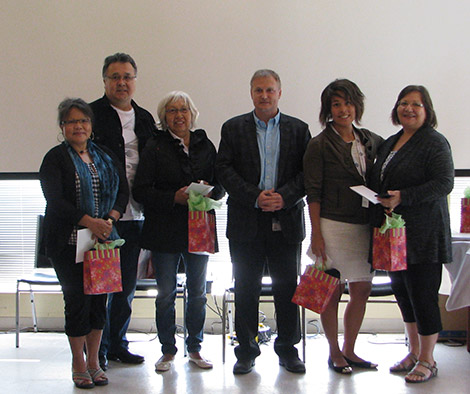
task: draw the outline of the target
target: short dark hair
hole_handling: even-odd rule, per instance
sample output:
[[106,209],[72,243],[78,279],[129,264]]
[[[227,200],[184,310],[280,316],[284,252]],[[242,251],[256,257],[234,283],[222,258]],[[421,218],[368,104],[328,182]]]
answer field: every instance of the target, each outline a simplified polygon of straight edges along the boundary
[[133,58],[129,55],[125,53],[119,53],[119,52],[105,58],[104,63],[102,70],[102,77],[105,78],[107,70],[110,65],[110,64],[118,62],[123,63],[130,63],[134,69],[135,73],[136,76],[137,74],[137,67],[135,62]]
[[400,102],[403,97],[412,92],[419,92],[421,96],[426,114],[426,117],[423,125],[429,126],[434,128],[437,127],[437,118],[430,95],[428,91],[424,86],[420,85],[408,85],[400,92],[391,113],[391,117],[393,125],[400,125],[397,110]]
[[321,95],[321,110],[319,116],[320,123],[324,126],[332,119],[331,106],[333,97],[340,97],[351,102],[355,108],[355,120],[357,124],[360,124],[361,119],[364,112],[364,100],[365,96],[355,83],[347,79],[337,79],[330,83],[323,91]]
[[75,108],[81,111],[86,116],[91,119],[93,125],[94,118],[92,108],[81,98],[66,98],[58,105],[58,122],[60,126],[61,126],[67,117],[71,109]]
[[275,79],[279,86],[280,89],[281,87],[281,81],[279,76],[275,71],[268,69],[260,69],[255,72],[252,77],[250,81],[250,87],[252,87],[253,83],[254,80],[258,78],[271,77]]

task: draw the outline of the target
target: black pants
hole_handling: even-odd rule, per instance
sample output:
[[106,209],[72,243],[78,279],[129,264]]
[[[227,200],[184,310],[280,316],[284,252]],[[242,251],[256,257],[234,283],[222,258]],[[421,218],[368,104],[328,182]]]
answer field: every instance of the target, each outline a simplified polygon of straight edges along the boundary
[[102,330],[104,326],[106,315],[106,294],[102,295],[85,295],[83,287],[83,263],[76,264],[75,261],[76,246],[67,246],[61,254],[55,259],[52,262],[62,288],[65,307],[64,306],[65,322],[65,332],[67,336],[74,337],[84,336],[90,333],[92,329]]
[[408,266],[407,270],[388,273],[391,279],[392,289],[403,317],[404,323],[417,323],[418,333],[424,336],[435,334],[442,330],[440,311],[438,303],[438,292],[440,287],[442,274],[442,264],[417,264]]
[[278,335],[273,348],[279,356],[297,356],[297,349],[293,346],[300,341],[300,322],[298,306],[290,302],[296,289],[301,243],[288,244],[280,231],[272,231],[272,214],[260,213],[260,223],[258,227],[258,234],[253,241],[247,242],[230,241],[230,250],[235,280],[235,326],[237,338],[239,345],[235,350],[236,358],[242,360],[253,359],[259,355],[260,351],[256,338],[258,334],[258,311],[262,277],[266,264],[272,279],[272,287],[274,299]]

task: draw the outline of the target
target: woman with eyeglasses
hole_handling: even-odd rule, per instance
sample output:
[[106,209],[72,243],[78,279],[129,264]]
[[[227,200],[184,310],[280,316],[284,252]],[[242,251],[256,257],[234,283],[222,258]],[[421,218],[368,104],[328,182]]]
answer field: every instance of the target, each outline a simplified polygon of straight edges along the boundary
[[[110,151],[91,142],[93,113],[88,104],[81,99],[65,99],[58,106],[58,121],[64,141],[46,154],[40,167],[39,176],[43,192],[47,203],[44,221],[45,246],[46,254],[51,261],[62,288],[65,307],[65,332],[68,337],[72,355],[72,379],[77,388],[91,388],[108,384],[108,379],[99,366],[98,351],[106,316],[106,295],[85,295],[83,287],[83,263],[76,263],[77,229],[88,228],[98,240],[111,240],[119,238],[113,224],[118,221],[127,204],[129,191],[125,176],[117,159]],[[86,359],[84,355],[84,346],[86,350]]]
[[[355,344],[365,313],[366,305],[371,289],[372,275],[368,259],[370,234],[368,202],[351,190],[349,186],[364,185],[374,161],[378,147],[384,139],[366,129],[357,127],[353,123],[359,124],[364,111],[364,95],[355,83],[346,79],[337,79],[329,84],[322,92],[321,101],[320,122],[325,128],[319,135],[310,140],[304,156],[304,180],[312,228],[311,251],[324,265],[328,273],[340,278],[340,283],[322,315],[321,320],[329,345],[328,366],[334,371],[341,374],[352,374],[352,367],[375,370],[378,364],[364,360],[355,353]],[[344,291],[347,282],[350,296],[344,315],[344,341],[341,349],[338,343],[338,304]]]
[[403,127],[400,131],[386,140],[379,150],[376,162],[372,170],[370,187],[375,191],[389,194],[390,198],[379,198],[381,204],[374,207],[373,223],[374,227],[380,227],[384,219],[384,212],[391,211],[401,214],[406,223],[407,252],[407,269],[403,271],[389,272],[393,290],[404,321],[409,344],[409,352],[406,357],[391,367],[390,372],[407,372],[405,380],[410,383],[422,383],[437,375],[437,368],[433,353],[442,326],[438,301],[438,292],[441,282],[442,264],[452,262],[450,222],[447,197],[453,187],[454,170],[450,145],[444,136],[436,131],[437,119],[429,93],[424,86],[411,85],[404,88],[399,94],[391,115],[392,123]]
[[177,274],[180,261],[184,263],[185,268],[187,293],[186,324],[188,335],[185,345],[189,354],[189,362],[202,369],[212,369],[212,363],[202,357],[200,353],[205,319],[206,301],[206,275],[208,256],[188,252],[188,195],[185,191],[192,182],[202,182],[214,186],[210,198],[220,199],[225,192],[215,179],[214,170],[216,150],[203,129],[192,130],[198,116],[198,111],[188,94],[180,91],[174,91],[165,96],[158,105],[157,111],[161,132],[148,141],[140,159],[134,182],[133,191],[134,199],[144,205],[145,218],[141,240],[141,247],[152,251],[152,259],[158,291],[156,299],[156,325],[163,355],[155,364],[156,370],[160,372],[168,371],[171,367],[177,352],[175,337],[176,332],[175,315],[175,301],[177,290]]

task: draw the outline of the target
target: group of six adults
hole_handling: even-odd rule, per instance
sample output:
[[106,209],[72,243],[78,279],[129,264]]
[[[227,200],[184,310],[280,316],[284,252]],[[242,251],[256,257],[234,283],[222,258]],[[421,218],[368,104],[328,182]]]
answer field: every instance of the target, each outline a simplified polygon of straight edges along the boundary
[[[273,70],[256,70],[249,85],[254,110],[226,121],[223,125],[218,153],[203,129],[195,129],[198,112],[191,98],[184,92],[171,92],[157,105],[158,125],[150,113],[133,102],[137,73],[135,61],[127,54],[117,53],[106,58],[102,70],[105,95],[89,105],[80,99],[66,99],[58,106],[62,143],[47,152],[40,169],[40,180],[47,202],[45,225],[46,250],[62,286],[65,304],[65,331],[71,345],[73,382],[82,389],[107,384],[108,360],[139,364],[145,358],[129,352],[126,334],[130,321],[140,247],[151,250],[158,292],[156,299],[156,322],[162,353],[155,370],[162,372],[171,369],[176,353],[175,303],[179,262],[184,262],[188,295],[186,322],[188,333],[186,344],[190,362],[202,369],[212,368],[212,363],[200,355],[206,308],[206,272],[208,257],[188,252],[188,184],[202,181],[215,187],[209,196],[217,200],[228,192],[228,218],[227,229],[235,283],[235,326],[238,343],[233,374],[250,373],[260,352],[258,341],[258,309],[262,276],[271,275],[276,314],[277,334],[274,345],[281,366],[293,373],[306,372],[295,346],[300,340],[299,310],[291,301],[297,285],[302,241],[305,237],[304,198],[306,194],[312,227],[311,251],[341,283],[320,318],[329,344],[328,366],[340,374],[350,374],[353,367],[374,369],[378,366],[356,355],[355,344],[364,315],[373,277],[370,262],[370,223],[379,228],[385,212],[394,210],[405,218],[407,230],[407,270],[389,274],[404,321],[410,346],[408,355],[389,369],[393,372],[407,372],[407,382],[423,382],[438,374],[433,352],[441,326],[437,297],[443,263],[451,262],[450,229],[447,198],[453,186],[453,166],[449,143],[435,129],[437,122],[428,90],[421,86],[409,86],[401,91],[392,112],[392,121],[403,128],[387,140],[359,126],[364,109],[364,96],[355,83],[342,78],[329,84],[322,93],[319,119],[325,129],[312,140],[307,123],[278,111],[282,91],[280,78]],[[126,242],[121,248],[122,292],[107,295],[84,295],[82,265],[74,263],[78,228],[88,227],[99,241],[123,238]],[[374,207],[348,187],[365,183],[377,192],[390,194]],[[347,282],[350,296],[344,315],[344,341],[341,349],[338,343],[338,304]]]

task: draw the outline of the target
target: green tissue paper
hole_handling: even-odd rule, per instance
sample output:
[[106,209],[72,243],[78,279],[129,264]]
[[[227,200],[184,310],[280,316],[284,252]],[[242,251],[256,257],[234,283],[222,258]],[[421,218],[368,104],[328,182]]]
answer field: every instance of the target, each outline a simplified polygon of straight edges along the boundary
[[117,247],[121,247],[125,242],[125,240],[123,239],[116,239],[118,240],[108,241],[107,241],[103,243],[95,242],[93,248],[97,250],[105,250],[114,249]]
[[209,211],[213,209],[219,209],[222,205],[222,201],[216,201],[210,198],[204,196],[190,189],[189,194],[188,205],[189,211]]
[[464,191],[464,197],[466,198],[470,198],[470,187],[466,187]]
[[381,228],[379,230],[380,233],[383,234],[389,229],[396,228],[404,228],[405,226],[405,222],[401,215],[393,212],[392,211],[391,216],[385,214],[385,221]]

